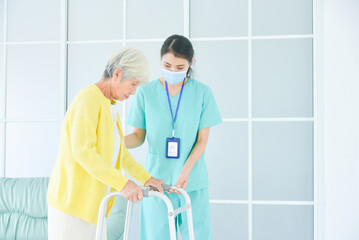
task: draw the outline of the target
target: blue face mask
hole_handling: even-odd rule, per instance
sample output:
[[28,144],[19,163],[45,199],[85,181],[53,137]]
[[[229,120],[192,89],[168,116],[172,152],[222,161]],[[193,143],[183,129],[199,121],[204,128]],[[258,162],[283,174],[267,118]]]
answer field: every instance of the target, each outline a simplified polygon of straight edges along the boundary
[[179,72],[174,72],[167,70],[162,67],[162,75],[167,82],[172,85],[178,84],[179,83],[184,80],[186,76],[187,70]]

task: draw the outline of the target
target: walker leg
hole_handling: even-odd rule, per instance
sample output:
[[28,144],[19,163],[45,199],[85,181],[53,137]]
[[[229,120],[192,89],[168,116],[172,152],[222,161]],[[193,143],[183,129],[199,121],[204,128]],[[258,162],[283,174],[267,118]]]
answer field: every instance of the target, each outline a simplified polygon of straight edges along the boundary
[[132,214],[132,210],[133,202],[129,201],[127,203],[126,217],[125,220],[124,235],[123,240],[128,240],[129,230],[130,223],[130,219]]
[[169,217],[169,222],[170,234],[170,238],[171,240],[175,240],[177,239],[176,235],[176,231],[174,217],[176,217],[172,214],[174,213],[169,211],[168,213]]
[[193,223],[192,210],[190,207],[188,210],[187,208],[187,213],[188,227],[189,233],[190,237],[189,235],[190,240],[194,240],[195,239],[194,236],[194,230]]

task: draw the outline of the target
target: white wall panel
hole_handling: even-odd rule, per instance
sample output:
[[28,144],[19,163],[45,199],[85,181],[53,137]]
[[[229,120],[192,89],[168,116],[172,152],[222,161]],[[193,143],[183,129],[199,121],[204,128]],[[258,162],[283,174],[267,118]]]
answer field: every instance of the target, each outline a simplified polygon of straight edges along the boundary
[[4,153],[4,125],[6,125],[0,122],[0,177],[4,177],[4,168],[5,164]]
[[58,44],[49,44],[45,45],[14,45],[8,46],[7,69],[7,104],[6,108],[7,114],[7,118],[14,119],[20,119],[58,118],[60,114],[60,48]]
[[210,86],[214,93],[220,111],[223,118],[232,118],[247,117],[248,113],[248,58],[247,41],[209,41],[207,42],[194,42],[195,60],[193,68],[194,68],[194,78]]
[[296,35],[305,34],[312,34],[313,30],[313,0],[269,0],[252,0],[253,18],[253,34],[261,36],[266,35],[288,35],[292,34]]
[[0,120],[3,119],[4,119],[4,104],[5,100],[4,87],[4,70],[5,72],[4,63],[5,65],[4,60],[3,53],[4,55],[4,49],[2,45],[0,45]]
[[0,42],[3,42],[4,40],[4,17],[3,17],[5,13],[4,8],[4,0],[0,0],[0,17],[1,15],[0,20]]
[[194,1],[190,1],[190,35],[192,38],[205,37],[224,37],[247,36],[248,32],[248,0],[222,0],[220,4],[215,0],[196,0]]
[[210,199],[229,200],[248,200],[248,130],[247,123],[225,122],[220,125],[212,127],[210,131],[209,139],[205,155],[210,181]]
[[6,177],[49,177],[51,173],[57,157],[58,146],[60,137],[60,127],[58,122],[12,122],[6,124]]
[[324,145],[325,165],[325,240],[348,239],[359,239],[359,193],[358,189],[359,175],[359,113],[358,109],[359,97],[358,91],[359,87],[359,30],[359,2],[355,0],[347,0],[341,1],[325,0],[320,3],[325,5],[321,12],[324,16],[323,29],[325,45],[322,41],[323,55],[321,61],[323,68],[324,101],[325,140]]
[[68,39],[72,41],[101,40],[122,40],[123,24],[123,0],[107,0],[103,1],[89,0],[70,0],[68,3]]
[[313,117],[313,66],[312,39],[282,39],[280,40],[257,40],[253,41],[253,115],[256,117]]
[[313,126],[311,122],[274,122],[266,123],[262,122],[253,124],[253,200],[260,200],[295,201],[313,201],[314,193],[313,185],[314,181],[313,170],[314,172],[313,157]]
[[296,240],[314,240],[314,235],[313,218],[314,212],[312,206],[294,206],[272,205],[255,205],[253,208],[253,240],[289,240],[287,239]]
[[149,1],[147,0],[132,0],[127,2],[127,22],[126,26],[128,39],[160,38],[166,38],[173,34],[183,34],[183,5],[182,1],[153,0]]
[[49,41],[60,40],[60,0],[33,0],[29,1],[15,0],[8,0],[7,2],[8,28],[7,26],[8,41]]
[[247,205],[229,204],[219,204],[210,204],[211,215],[211,219],[213,235],[213,239],[226,239],[247,240],[249,235],[248,232],[248,209]]

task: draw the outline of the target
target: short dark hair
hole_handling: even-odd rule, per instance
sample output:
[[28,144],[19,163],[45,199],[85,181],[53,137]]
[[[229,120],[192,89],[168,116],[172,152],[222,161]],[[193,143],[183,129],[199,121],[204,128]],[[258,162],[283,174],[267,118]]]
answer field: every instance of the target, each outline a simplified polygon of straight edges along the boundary
[[[167,38],[164,42],[161,48],[161,59],[165,54],[169,53],[173,53],[176,57],[187,59],[186,60],[191,64],[194,54],[194,50],[192,45],[190,41],[185,37],[184,36],[175,34]],[[191,67],[190,66],[187,72],[187,77],[191,77],[193,71]]]

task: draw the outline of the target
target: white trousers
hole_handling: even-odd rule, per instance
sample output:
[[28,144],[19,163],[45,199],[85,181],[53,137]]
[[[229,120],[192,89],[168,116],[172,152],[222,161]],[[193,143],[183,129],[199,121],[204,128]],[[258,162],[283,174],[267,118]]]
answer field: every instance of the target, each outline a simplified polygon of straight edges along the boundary
[[[62,212],[56,209],[49,205],[48,206],[48,240],[94,240],[96,235],[96,226],[79,218]],[[101,240],[107,240],[107,232],[106,221],[104,221],[103,229],[102,234]]]

